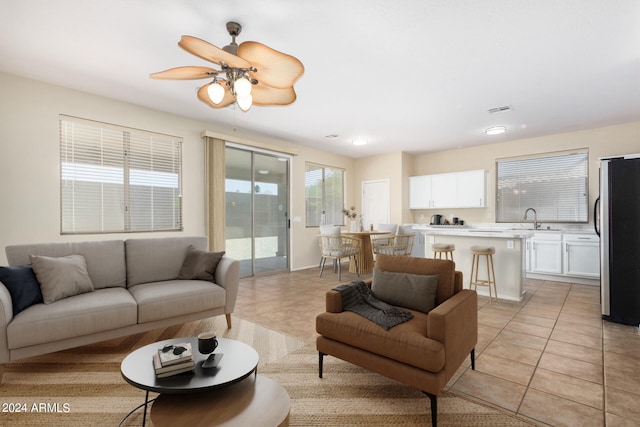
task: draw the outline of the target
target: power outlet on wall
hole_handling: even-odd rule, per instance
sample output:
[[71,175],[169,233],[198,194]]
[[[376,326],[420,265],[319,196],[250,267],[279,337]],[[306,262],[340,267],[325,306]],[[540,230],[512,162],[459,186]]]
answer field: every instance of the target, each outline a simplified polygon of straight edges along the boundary
[[507,243],[507,248],[510,249],[514,249],[514,241],[512,240],[508,240]]

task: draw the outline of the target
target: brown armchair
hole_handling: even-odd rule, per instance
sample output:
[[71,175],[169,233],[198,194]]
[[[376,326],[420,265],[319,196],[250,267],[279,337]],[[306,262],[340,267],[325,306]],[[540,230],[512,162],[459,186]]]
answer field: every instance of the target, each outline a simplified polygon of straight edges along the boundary
[[477,296],[474,290],[462,289],[462,273],[455,270],[453,261],[386,255],[377,256],[375,268],[381,271],[439,276],[435,300],[436,307],[426,314],[421,311],[408,309],[413,315],[412,319],[386,330],[375,323],[353,312],[343,311],[342,294],[334,289],[326,293],[326,311],[316,317],[317,347],[319,354],[319,377],[323,376],[323,356],[330,355],[360,366],[421,390],[430,397],[432,425],[437,425],[437,397],[460,366],[469,353],[471,357],[471,366],[475,369],[474,348],[477,342],[478,331],[477,322]]

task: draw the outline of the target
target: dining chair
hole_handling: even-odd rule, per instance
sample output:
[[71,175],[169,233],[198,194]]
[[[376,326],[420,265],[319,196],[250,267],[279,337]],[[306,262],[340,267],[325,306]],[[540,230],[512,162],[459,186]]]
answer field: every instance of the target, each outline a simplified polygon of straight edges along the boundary
[[320,277],[322,277],[326,260],[333,259],[334,272],[338,272],[338,280],[341,281],[341,260],[344,258],[349,258],[353,257],[356,269],[356,273],[359,278],[359,270],[357,260],[357,256],[360,252],[360,240],[354,237],[341,235],[339,226],[336,233],[336,228],[327,228],[323,229],[321,225],[321,232],[334,232],[330,234],[319,234],[319,243],[321,251],[320,272]]

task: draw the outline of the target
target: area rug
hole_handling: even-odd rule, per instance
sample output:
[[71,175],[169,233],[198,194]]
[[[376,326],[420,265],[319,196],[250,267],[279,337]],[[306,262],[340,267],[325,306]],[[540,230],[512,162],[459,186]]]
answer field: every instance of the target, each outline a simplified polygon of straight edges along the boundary
[[[153,331],[146,333],[10,363],[3,366],[0,384],[0,426],[116,426],[129,411],[144,400],[144,392],[127,384],[120,375],[120,361],[132,350],[155,341],[182,336],[192,336],[203,331],[214,331],[219,336],[240,340],[253,346],[260,355],[259,373],[272,379],[284,386],[291,398],[290,426],[430,426],[428,400],[421,392],[332,357],[325,357],[324,379],[317,378],[318,358],[313,344],[305,344],[301,340],[235,317],[232,330],[227,330],[224,318],[216,318]],[[443,426],[529,426],[534,424],[494,408],[445,392],[438,399],[438,425]],[[123,422],[123,426],[140,426],[143,419],[139,410]]]

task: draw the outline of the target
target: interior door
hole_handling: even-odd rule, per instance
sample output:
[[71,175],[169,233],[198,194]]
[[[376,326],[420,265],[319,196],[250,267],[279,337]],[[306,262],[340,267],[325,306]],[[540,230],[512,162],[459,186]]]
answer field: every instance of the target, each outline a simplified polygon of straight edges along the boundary
[[227,146],[226,151],[226,178],[225,182],[226,200],[226,251],[227,255],[240,261],[240,276],[245,277],[289,269],[289,158],[274,154],[259,152]]
[[386,224],[390,222],[390,185],[389,180],[378,180],[374,181],[364,181],[362,184],[362,205],[363,227],[368,230],[373,223],[374,228],[379,224]]

